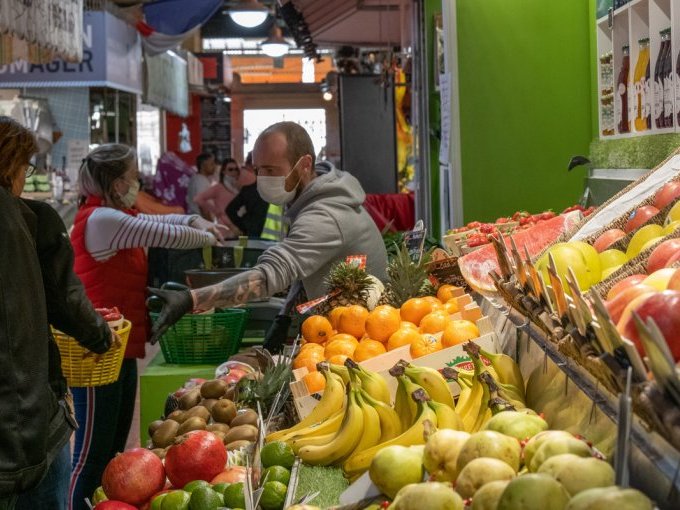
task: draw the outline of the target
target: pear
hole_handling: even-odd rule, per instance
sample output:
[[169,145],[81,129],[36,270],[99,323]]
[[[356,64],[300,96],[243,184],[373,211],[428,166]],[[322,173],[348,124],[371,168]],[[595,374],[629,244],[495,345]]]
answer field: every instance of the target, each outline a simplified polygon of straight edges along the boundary
[[526,467],[531,463],[533,456],[543,443],[551,438],[564,437],[574,437],[572,433],[560,430],[546,430],[548,431],[540,432],[533,437],[524,445],[523,452],[523,462]]
[[584,491],[573,497],[567,506],[565,510],[652,510],[654,506],[651,500],[645,495],[639,491],[629,488],[625,489],[617,486],[613,486],[605,488],[595,488]]
[[389,507],[390,510],[464,510],[464,504],[462,498],[454,491],[449,483],[433,482],[425,482],[427,483],[411,484],[403,487],[398,493]]
[[566,490],[554,478],[544,474],[525,474],[510,481],[501,496],[496,510],[564,510],[569,500],[569,496]]
[[465,499],[475,497],[477,490],[487,483],[494,481],[512,480],[515,476],[515,471],[506,463],[498,459],[483,457],[472,460],[461,470],[455,485],[455,490]]
[[509,480],[500,480],[487,483],[477,490],[472,501],[471,510],[496,510],[499,501],[505,489],[509,483]]
[[457,461],[457,468],[460,472],[472,459],[483,457],[489,457],[496,458],[505,462],[516,472],[519,470],[521,449],[519,441],[513,437],[508,436],[494,431],[481,431],[471,435],[465,443],[459,453]]
[[547,422],[538,416],[516,411],[505,411],[495,415],[488,421],[484,427],[485,430],[490,430],[514,437],[519,440],[526,440],[549,428]]
[[570,453],[582,457],[591,457],[593,452],[586,442],[575,437],[561,437],[548,439],[538,448],[527,466],[530,472],[537,472],[538,470],[545,461],[554,456],[566,453]]
[[393,499],[401,488],[409,484],[414,484],[422,481],[424,474],[422,459],[422,454],[419,449],[414,449],[398,445],[394,445],[382,449],[374,456],[369,468],[369,475],[371,480],[383,494]]
[[429,437],[424,448],[423,461],[425,468],[433,480],[443,482],[447,481],[454,482],[458,476],[457,461],[459,452],[466,441],[470,438],[470,434],[466,432],[449,429],[442,429],[437,431]]
[[605,461],[595,458],[585,458],[570,454],[561,454],[547,459],[539,468],[538,472],[548,474],[562,484],[572,497],[579,493],[592,488],[612,486],[615,482],[615,473],[613,468]]

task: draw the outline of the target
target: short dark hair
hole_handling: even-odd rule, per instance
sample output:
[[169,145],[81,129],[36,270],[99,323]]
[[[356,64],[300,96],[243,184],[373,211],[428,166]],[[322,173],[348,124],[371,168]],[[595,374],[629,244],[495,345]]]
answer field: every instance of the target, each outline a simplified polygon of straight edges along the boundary
[[274,133],[280,133],[285,136],[287,144],[287,158],[291,166],[294,166],[300,158],[306,155],[310,155],[312,159],[312,168],[314,168],[315,162],[315,151],[313,143],[307,131],[300,125],[291,121],[284,121],[272,125],[266,128],[258,137],[257,142]]
[[253,157],[252,156],[252,151],[249,151],[246,157],[244,164],[246,166],[251,167],[253,163],[252,162]]
[[198,155],[196,159],[196,166],[199,173],[201,169],[203,164],[204,163],[209,160],[215,157],[214,156],[214,155],[210,153],[204,152]]
[[23,170],[22,166],[28,164],[32,156],[38,152],[38,147],[35,137],[31,131],[12,118],[7,116],[0,116],[0,186],[11,189],[14,182]]

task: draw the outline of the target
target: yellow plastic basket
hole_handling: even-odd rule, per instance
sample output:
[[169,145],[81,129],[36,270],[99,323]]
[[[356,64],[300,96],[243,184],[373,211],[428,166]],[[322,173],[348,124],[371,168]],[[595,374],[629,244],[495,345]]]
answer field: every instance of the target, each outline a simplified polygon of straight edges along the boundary
[[119,346],[113,346],[104,355],[96,355],[79,344],[71,337],[57,330],[53,330],[53,334],[61,355],[61,367],[70,387],[94,387],[113,383],[118,379],[131,327],[130,321],[124,320],[122,326],[114,329],[121,341]]

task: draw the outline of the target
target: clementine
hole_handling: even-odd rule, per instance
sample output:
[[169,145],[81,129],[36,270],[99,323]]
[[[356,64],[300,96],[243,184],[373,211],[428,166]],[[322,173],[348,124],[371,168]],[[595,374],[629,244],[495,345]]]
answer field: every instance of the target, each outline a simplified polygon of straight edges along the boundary
[[338,306],[332,310],[328,315],[328,318],[333,328],[337,331],[339,322],[340,315],[348,308],[345,306]]
[[346,360],[348,359],[348,356],[342,354],[338,354],[329,358],[328,361],[329,363],[337,365],[344,365]]
[[386,349],[384,344],[378,341],[370,339],[363,339],[358,345],[354,352],[354,361],[360,362],[369,359],[386,352]]
[[324,352],[326,358],[330,360],[333,356],[341,354],[351,358],[352,357],[359,343],[353,338],[351,340],[341,339],[330,341],[327,345]]
[[326,342],[333,334],[333,328],[329,320],[320,315],[314,315],[307,318],[302,325],[301,330],[303,338],[308,342],[316,343],[318,344]]
[[419,325],[422,318],[432,311],[433,305],[431,301],[424,298],[411,298],[402,305],[400,309],[400,315],[402,320],[414,323],[414,324]]
[[320,344],[308,342],[301,346],[300,351],[299,349],[299,354],[301,354],[308,351],[317,351],[323,354],[324,348],[323,344]]
[[457,313],[459,310],[458,302],[457,298],[453,298],[449,300],[448,299],[444,305],[445,310],[451,315]]
[[365,323],[366,334],[372,339],[381,342],[386,342],[392,334],[398,330],[401,323],[401,319],[399,310],[388,305],[382,305],[377,307],[369,313]]
[[406,321],[401,321],[400,326],[400,328],[409,328],[416,329],[417,331],[418,327],[414,323]]
[[453,298],[457,296],[454,295],[459,292],[460,287],[448,284],[443,284],[438,288],[437,293],[437,298],[443,303],[447,302]]
[[311,372],[305,375],[303,378],[308,391],[311,394],[324,390],[326,381],[323,375],[320,372],[316,371],[315,372]]
[[401,328],[393,334],[389,338],[386,346],[388,351],[390,351],[405,345],[409,345],[419,337],[420,335],[419,331],[415,328],[405,327],[406,328]]
[[317,364],[325,360],[324,354],[315,350],[309,350],[298,355],[295,359],[293,363],[293,369],[297,369],[299,368],[306,367],[309,372],[317,371]]
[[442,350],[443,346],[441,341],[437,336],[430,334],[422,334],[410,344],[410,354],[414,359]]
[[444,347],[448,347],[460,344],[466,341],[478,338],[480,335],[478,328],[473,322],[465,320],[452,320],[446,327],[442,336],[442,343]]
[[445,310],[431,312],[423,318],[420,323],[420,329],[422,333],[437,333],[443,331],[450,320],[449,315]]
[[351,305],[344,310],[340,316],[337,329],[341,333],[346,333],[360,339],[365,333],[365,326],[366,320],[369,314],[368,310],[362,306],[358,305]]

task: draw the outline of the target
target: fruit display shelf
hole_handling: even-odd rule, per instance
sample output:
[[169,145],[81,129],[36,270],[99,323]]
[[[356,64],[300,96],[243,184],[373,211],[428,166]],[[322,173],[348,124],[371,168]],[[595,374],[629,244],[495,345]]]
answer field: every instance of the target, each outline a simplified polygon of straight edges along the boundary
[[[544,416],[552,428],[565,426],[555,421],[566,420],[572,423],[580,421],[579,428],[588,439],[602,437],[602,443],[594,442],[608,454],[616,455],[613,449],[617,425],[619,420],[618,399],[584,368],[560,352],[555,344],[525,316],[518,312],[500,298],[478,298],[482,309],[497,326],[500,342],[504,352],[514,356],[528,382],[527,399],[530,400],[532,378],[536,379],[536,387],[542,386],[541,391],[549,393],[548,383],[559,392],[551,395],[553,409],[563,409],[567,412]],[[649,430],[645,423],[635,415],[631,425],[629,469],[631,485],[641,490],[655,499],[661,509],[680,509],[680,452],[657,433]],[[535,406],[537,413],[545,410],[540,406]]]

